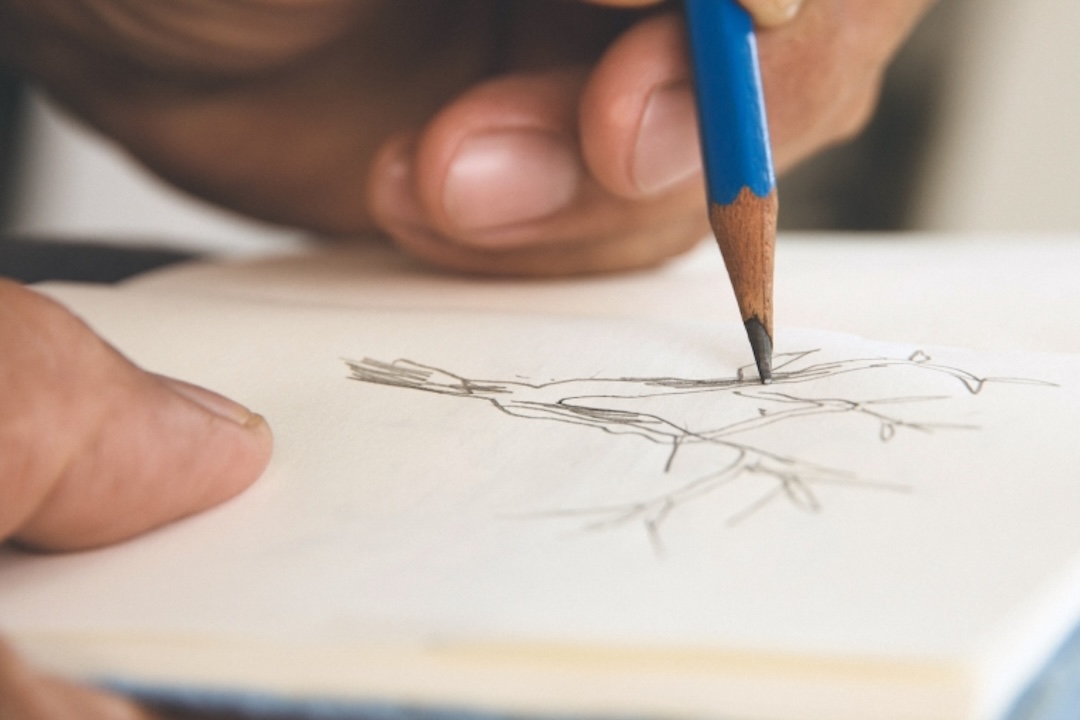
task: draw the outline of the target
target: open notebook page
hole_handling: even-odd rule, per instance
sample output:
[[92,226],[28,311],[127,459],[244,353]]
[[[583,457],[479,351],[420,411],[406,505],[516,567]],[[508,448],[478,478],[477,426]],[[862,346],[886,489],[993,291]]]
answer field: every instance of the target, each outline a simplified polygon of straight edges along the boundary
[[6,551],[0,558],[1,628],[43,664],[76,674],[167,686],[512,712],[859,718],[996,717],[1045,660],[1080,611],[1080,486],[1076,478],[1075,428],[1080,424],[1080,360],[1071,356],[970,352],[781,328],[776,383],[762,387],[749,373],[743,328],[710,323],[472,312],[367,310],[200,298],[166,291],[49,287],[137,363],[229,394],[267,416],[278,441],[271,469],[251,490],[228,504],[117,547],[69,556],[37,557]]
[[[1026,350],[1080,353],[1080,293],[1075,282],[1080,264],[1080,236],[1057,236],[893,234],[834,234],[782,235],[778,240],[775,291],[776,322],[780,328],[803,327],[849,333],[880,340],[918,342],[986,350]],[[428,268],[381,243],[347,241],[325,251],[303,255],[175,267],[135,279],[130,286],[241,297],[370,308],[428,308],[690,320],[706,323],[741,322],[720,253],[711,239],[689,254],[653,270],[594,277],[537,280],[465,277]]]

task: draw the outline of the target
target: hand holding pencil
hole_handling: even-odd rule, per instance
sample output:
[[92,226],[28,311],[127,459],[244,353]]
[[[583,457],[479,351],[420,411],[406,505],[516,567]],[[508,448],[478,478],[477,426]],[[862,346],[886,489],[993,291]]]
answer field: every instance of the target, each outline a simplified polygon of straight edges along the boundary
[[[0,54],[153,170],[196,195],[249,215],[330,235],[384,234],[413,255],[440,266],[470,272],[525,275],[596,272],[652,265],[691,247],[709,232],[701,210],[702,177],[682,15],[654,0],[457,2],[450,0],[293,0],[237,3],[145,2],[136,5],[118,0],[53,0],[47,3],[0,0]],[[867,116],[889,57],[930,0],[806,0],[792,18],[781,0],[744,0],[755,16],[777,171],[852,133]]]

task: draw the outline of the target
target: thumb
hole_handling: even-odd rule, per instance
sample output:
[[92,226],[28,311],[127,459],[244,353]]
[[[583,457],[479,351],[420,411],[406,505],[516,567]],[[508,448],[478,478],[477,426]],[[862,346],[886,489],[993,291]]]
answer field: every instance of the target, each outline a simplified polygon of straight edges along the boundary
[[17,284],[0,280],[0,346],[5,348],[0,364],[0,539],[10,537],[24,545],[52,551],[85,548],[118,541],[215,505],[239,493],[259,476],[269,459],[272,444],[269,428],[261,417],[226,398],[196,386],[143,372],[96,336],[85,325],[58,304]]

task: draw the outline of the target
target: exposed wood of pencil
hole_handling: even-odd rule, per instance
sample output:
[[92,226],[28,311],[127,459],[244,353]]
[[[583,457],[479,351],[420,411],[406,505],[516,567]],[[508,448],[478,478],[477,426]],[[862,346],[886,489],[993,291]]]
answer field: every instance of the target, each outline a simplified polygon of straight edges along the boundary
[[[744,187],[734,201],[726,206],[710,202],[710,221],[720,247],[735,294],[742,319],[749,328],[753,320],[760,324],[768,337],[770,356],[773,333],[773,279],[778,201],[775,189],[765,197],[758,197],[748,188]],[[762,372],[762,379],[767,381],[769,372]],[[757,358],[759,369],[768,370],[762,367],[761,358]]]

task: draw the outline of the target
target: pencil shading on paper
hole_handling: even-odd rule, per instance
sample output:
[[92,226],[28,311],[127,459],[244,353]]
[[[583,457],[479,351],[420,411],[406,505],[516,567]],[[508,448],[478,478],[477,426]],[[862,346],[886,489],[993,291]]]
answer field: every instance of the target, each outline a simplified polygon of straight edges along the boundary
[[[708,495],[741,478],[763,479],[765,487],[753,502],[733,509],[725,521],[732,527],[777,500],[785,499],[794,507],[812,514],[823,509],[815,486],[836,485],[901,492],[912,489],[906,484],[878,481],[840,467],[826,466],[772,447],[767,429],[805,419],[820,422],[839,417],[856,417],[876,426],[874,442],[889,443],[902,432],[930,435],[945,431],[977,431],[978,424],[925,419],[917,410],[961,396],[978,396],[994,382],[1052,387],[1043,381],[1004,377],[982,377],[964,369],[938,364],[921,350],[903,358],[873,357],[814,362],[816,350],[775,355],[773,384],[762,387],[751,364],[740,369],[733,377],[709,378],[649,377],[571,378],[546,381],[474,379],[434,366],[402,358],[389,362],[374,359],[348,360],[349,380],[483,401],[508,417],[550,421],[597,429],[611,435],[630,435],[667,449],[657,473],[677,473],[679,451],[691,446],[713,448],[717,454],[712,470],[698,474],[672,489],[634,502],[604,506],[543,511],[539,516],[580,518],[584,530],[600,530],[641,522],[656,550],[661,548],[661,528],[679,506]],[[822,381],[856,373],[875,373],[894,386],[899,373],[911,375],[904,382],[911,394],[855,398],[813,393]],[[706,426],[697,427],[641,406],[658,398],[673,399],[704,394],[714,395],[718,418]],[[936,394],[922,394],[918,378],[946,380],[952,394],[941,394],[941,382],[935,383]]]

